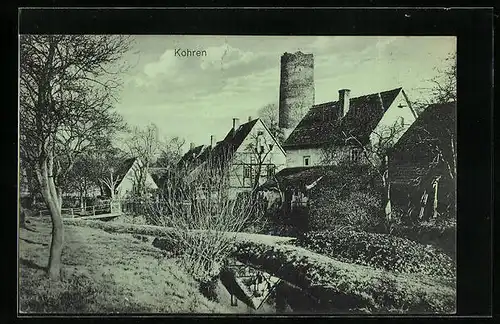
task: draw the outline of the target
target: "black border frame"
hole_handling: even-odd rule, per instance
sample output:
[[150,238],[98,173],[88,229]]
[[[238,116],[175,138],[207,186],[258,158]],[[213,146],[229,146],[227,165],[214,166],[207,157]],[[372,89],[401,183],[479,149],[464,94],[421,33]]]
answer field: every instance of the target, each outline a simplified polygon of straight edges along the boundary
[[[458,67],[458,174],[457,283],[457,316],[488,316],[492,315],[492,253],[493,179],[492,175],[493,159],[493,26],[494,12],[492,8],[454,8],[450,9],[428,8],[329,8],[315,9],[283,8],[255,8],[137,9],[46,9],[19,9],[18,14],[18,28],[15,32],[16,42],[14,52],[18,56],[17,33],[82,33],[153,34],[216,34],[239,35],[410,35],[457,35]],[[13,150],[13,157],[17,155],[17,128],[8,144]],[[16,179],[9,187],[17,197],[17,172],[12,174]],[[13,310],[17,313],[17,300],[14,300]],[[160,315],[170,319],[177,316]],[[396,319],[415,317],[408,315]],[[15,285],[17,291],[17,280],[12,280]],[[16,125],[17,119],[9,124]],[[13,99],[17,102],[17,94]]]

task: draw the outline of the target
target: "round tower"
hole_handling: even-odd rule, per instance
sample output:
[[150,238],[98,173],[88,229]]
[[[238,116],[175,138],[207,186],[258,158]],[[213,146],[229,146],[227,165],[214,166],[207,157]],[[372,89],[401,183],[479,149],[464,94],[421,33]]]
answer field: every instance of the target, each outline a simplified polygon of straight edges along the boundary
[[310,108],[314,105],[315,99],[314,76],[314,59],[313,54],[306,54],[299,51],[295,53],[284,53],[281,57],[280,97],[279,100],[279,127],[284,129],[287,138],[290,133],[294,129]]

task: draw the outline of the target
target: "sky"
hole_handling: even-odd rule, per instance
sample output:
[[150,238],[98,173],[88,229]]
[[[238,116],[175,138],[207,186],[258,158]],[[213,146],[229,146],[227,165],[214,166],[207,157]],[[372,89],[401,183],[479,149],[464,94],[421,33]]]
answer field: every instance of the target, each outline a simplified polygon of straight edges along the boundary
[[[280,58],[283,53],[300,51],[314,54],[315,104],[338,100],[338,90],[344,88],[351,89],[351,97],[402,87],[411,101],[422,95],[422,90],[430,86],[429,80],[438,74],[436,68],[445,68],[445,58],[456,51],[456,38],[432,36],[397,37],[331,36],[189,36],[148,35],[144,36],[133,36],[133,47],[123,58],[130,68],[123,78],[124,84],[116,109],[130,125],[142,127],[152,123],[156,124],[163,139],[178,136],[186,141],[185,150],[191,141],[198,145],[210,143],[210,136],[214,135],[217,140],[221,140],[232,126],[232,118],[239,118],[241,122],[247,121],[249,116],[258,117],[258,110],[269,103],[278,103],[279,95]],[[177,49],[206,50],[207,57],[178,57],[174,55]]]

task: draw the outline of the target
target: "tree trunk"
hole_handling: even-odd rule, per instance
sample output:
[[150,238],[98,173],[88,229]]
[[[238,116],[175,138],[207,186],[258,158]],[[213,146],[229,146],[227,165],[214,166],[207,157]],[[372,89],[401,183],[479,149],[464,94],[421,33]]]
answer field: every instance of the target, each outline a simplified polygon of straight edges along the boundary
[[391,187],[389,182],[387,182],[386,187],[386,195],[385,200],[386,198],[385,209],[385,214],[388,221],[391,221],[392,219],[392,209],[390,191],[390,187]]
[[425,210],[427,203],[428,196],[427,189],[425,189],[421,197],[421,205],[419,215],[419,220],[422,220],[424,216]]
[[21,206],[20,205],[19,218],[19,227],[21,228],[25,228],[25,214],[26,216],[25,209]]
[[433,212],[432,217],[433,219],[437,218],[438,214],[438,190],[440,177],[436,178],[433,184],[434,193],[433,202]]
[[79,192],[80,204],[81,212],[83,213],[85,210],[84,199],[82,189],[80,189]]
[[49,209],[52,223],[52,236],[48,266],[47,270],[50,279],[55,280],[60,280],[61,272],[61,261],[63,244],[64,232],[61,213],[62,198],[61,193],[55,186],[52,170],[53,166],[49,158],[42,160],[37,170],[37,174],[42,193],[43,198]]
[[386,219],[389,223],[392,219],[392,210],[391,201],[390,188],[391,188],[389,179],[388,168],[388,158],[386,155],[383,160],[382,167],[383,167],[382,180],[384,189],[383,200],[384,211]]

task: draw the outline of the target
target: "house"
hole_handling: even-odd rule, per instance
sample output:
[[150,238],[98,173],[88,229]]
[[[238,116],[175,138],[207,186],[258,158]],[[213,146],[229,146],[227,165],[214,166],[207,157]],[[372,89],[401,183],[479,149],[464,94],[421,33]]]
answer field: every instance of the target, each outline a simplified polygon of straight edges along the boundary
[[313,105],[284,142],[283,146],[287,153],[287,167],[310,166],[337,164],[342,161],[365,162],[362,147],[373,147],[379,144],[381,140],[386,141],[389,137],[394,145],[416,119],[417,117],[404,91],[401,87],[394,89],[365,95],[350,99],[350,90],[346,89],[339,90],[339,100]]
[[[344,216],[346,207],[351,200],[353,192],[372,197],[379,196],[376,189],[381,186],[376,177],[369,173],[369,166],[360,164],[346,166],[342,165],[314,166],[284,168],[274,178],[269,180],[258,188],[261,195],[267,202],[267,214],[279,218],[287,224],[302,230],[320,230],[332,225],[337,221],[341,222]],[[368,205],[357,209],[358,213],[368,208]]]
[[199,166],[204,164],[217,165],[229,163],[229,181],[230,197],[236,197],[237,193],[249,191],[262,184],[285,166],[286,159],[285,152],[268,128],[259,118],[255,119],[249,117],[249,121],[240,125],[238,118],[233,118],[233,125],[224,138],[215,144],[212,136],[211,146],[197,146],[191,145],[191,149],[183,156],[179,162],[179,167],[191,167],[194,173]]
[[376,146],[382,141],[385,146],[389,136],[393,145],[406,130],[415,120],[417,116],[413,110],[404,90],[400,87],[393,89],[351,98],[349,89],[340,89],[338,100],[315,105],[314,62],[313,54],[299,52],[293,53],[284,53],[281,57],[280,92],[279,101],[279,126],[284,132],[286,139],[282,145],[287,155],[286,167],[312,166],[337,164],[344,160],[352,160],[356,162],[364,162],[361,147]]
[[441,214],[454,215],[456,191],[456,102],[448,102],[448,103],[432,104],[425,109],[393,148],[389,158],[389,180],[391,184],[392,204],[401,208],[405,216],[415,219],[428,220]]
[[[150,173],[145,168],[141,159],[134,157],[125,160],[118,169],[113,172],[113,176],[115,184],[115,198],[121,199],[125,198],[135,190],[138,182],[142,182],[147,189],[148,190],[155,190],[159,188]],[[107,191],[109,195],[109,190],[107,190]]]
[[213,142],[214,136],[211,137],[211,142],[210,146],[206,145],[201,145],[197,146],[193,143],[190,144],[190,149],[180,159],[177,164],[180,167],[186,167],[193,168],[205,161],[207,157],[213,146]]

